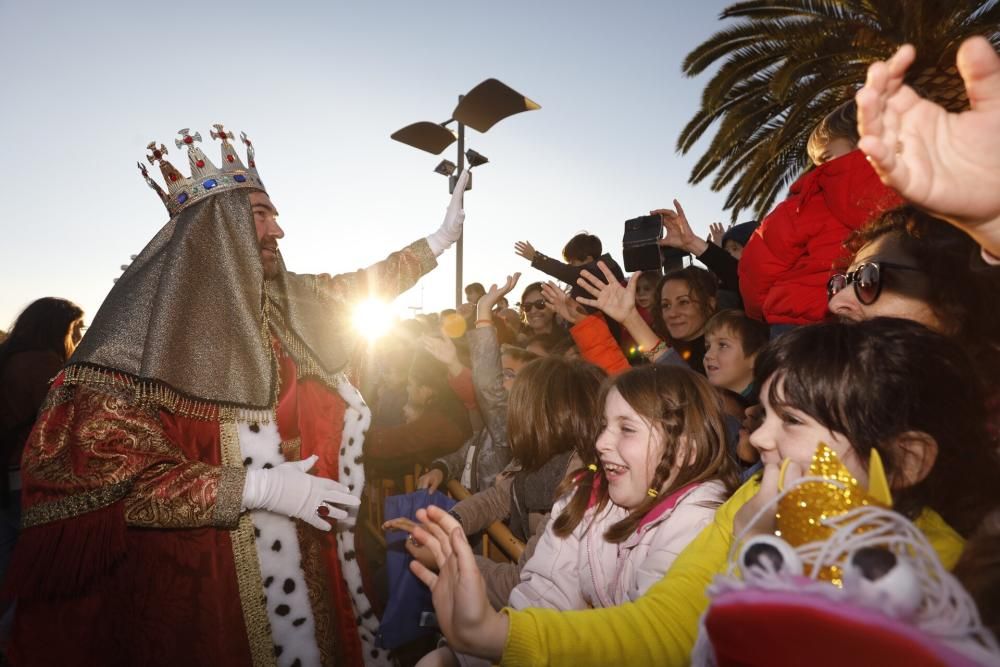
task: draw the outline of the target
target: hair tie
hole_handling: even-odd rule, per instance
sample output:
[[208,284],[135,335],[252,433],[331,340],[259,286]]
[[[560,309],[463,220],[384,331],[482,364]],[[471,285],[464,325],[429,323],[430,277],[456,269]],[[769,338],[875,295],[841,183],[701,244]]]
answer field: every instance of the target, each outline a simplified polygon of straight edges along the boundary
[[586,468],[592,472],[597,472],[599,467],[595,464],[589,464]]
[[655,489],[651,488],[647,490],[647,495],[650,497],[655,498],[659,495],[657,491]]

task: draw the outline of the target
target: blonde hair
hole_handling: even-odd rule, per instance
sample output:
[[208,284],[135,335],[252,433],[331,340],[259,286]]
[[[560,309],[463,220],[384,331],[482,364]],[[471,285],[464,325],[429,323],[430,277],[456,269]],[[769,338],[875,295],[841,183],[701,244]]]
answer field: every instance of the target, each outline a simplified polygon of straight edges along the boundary
[[851,99],[837,107],[818,124],[809,137],[807,145],[807,153],[814,164],[821,164],[819,159],[831,141],[838,138],[843,138],[856,145],[859,140],[859,135],[857,129],[857,109],[855,101]]

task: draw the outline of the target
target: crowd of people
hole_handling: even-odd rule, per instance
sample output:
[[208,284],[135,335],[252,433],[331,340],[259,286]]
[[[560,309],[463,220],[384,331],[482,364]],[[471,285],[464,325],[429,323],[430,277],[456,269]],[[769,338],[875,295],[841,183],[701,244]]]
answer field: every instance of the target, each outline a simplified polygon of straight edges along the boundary
[[[737,562],[747,583],[755,576],[826,579],[851,594],[853,557],[811,570],[791,564],[839,533],[828,519],[876,506],[914,527],[907,547],[875,530],[865,546],[893,559],[876,577],[862,557],[857,568],[873,583],[924,546],[931,571],[885,627],[830,651],[874,652],[896,622],[918,628],[905,649],[947,665],[1000,663],[1000,310],[1000,188],[988,185],[1000,175],[1000,58],[981,37],[963,44],[957,57],[972,109],[951,115],[903,84],[913,47],[871,66],[864,88],[816,126],[807,146],[812,167],[766,217],[697,235],[680,204],[651,210],[666,231],[658,244],[688,261],[626,275],[603,240],[584,232],[567,239],[560,261],[519,240],[511,253],[552,279],[520,285],[520,273],[467,286],[462,306],[400,322],[356,365],[343,331],[317,315],[376,289],[392,297],[424,274],[461,231],[462,176],[441,229],[359,274],[300,276],[286,272],[278,251],[277,210],[258,185],[250,141],[248,165],[227,191],[191,203],[153,184],[173,218],[117,284],[85,337],[83,311],[68,301],[48,297],[29,305],[0,344],[0,453],[6,463],[0,565],[6,573],[1,638],[14,664],[160,664],[167,658],[194,663],[310,665],[384,663],[389,657],[376,638],[381,586],[372,584],[372,556],[354,542],[354,521],[366,479],[399,479],[419,469],[415,486],[428,495],[455,479],[472,494],[445,511],[432,505],[382,528],[407,531],[412,573],[431,590],[440,640],[415,661],[423,667],[465,664],[802,664],[829,627],[798,618],[783,630],[777,607],[745,608],[773,621],[756,642],[733,630],[720,583]],[[476,536],[498,520],[525,546],[517,561],[500,562],[475,552]],[[230,260],[209,270],[194,256],[163,280],[159,263],[191,246],[220,248]],[[200,351],[219,331],[212,320],[240,323],[251,332],[216,356]],[[819,478],[827,483],[816,518],[795,525],[790,517],[814,501],[786,502]],[[952,626],[921,591],[930,579],[948,587]],[[899,591],[883,591],[846,614],[855,620],[896,603]],[[223,240],[204,223],[244,215],[256,224]],[[216,285],[217,295],[177,299],[192,283]],[[54,623],[71,627],[64,643],[44,642]],[[261,259],[252,270],[237,267],[248,249]],[[106,620],[100,627],[73,624],[96,613]],[[204,168],[204,155],[191,148],[192,170]],[[162,622],[181,630],[151,639]],[[234,155],[219,125],[224,160]],[[822,603],[841,614],[844,596]],[[156,154],[169,183],[174,168]]]

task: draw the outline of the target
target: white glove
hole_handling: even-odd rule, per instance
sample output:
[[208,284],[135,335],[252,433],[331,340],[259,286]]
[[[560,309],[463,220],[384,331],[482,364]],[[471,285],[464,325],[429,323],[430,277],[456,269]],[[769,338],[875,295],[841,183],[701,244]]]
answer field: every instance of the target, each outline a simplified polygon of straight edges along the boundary
[[[332,525],[327,519],[341,519],[347,517],[347,511],[331,505],[359,506],[360,499],[350,494],[347,488],[336,481],[308,474],[307,470],[311,469],[319,457],[314,455],[305,460],[280,464],[274,468],[261,470],[247,470],[243,496],[243,509],[264,509],[287,516],[300,519],[321,530],[329,531]],[[321,507],[327,508],[328,514],[321,516],[317,510]]]
[[426,239],[435,257],[439,256],[459,239],[462,233],[465,216],[463,205],[463,196],[469,177],[469,171],[467,167],[457,179],[450,203],[443,223],[437,231],[430,235]]

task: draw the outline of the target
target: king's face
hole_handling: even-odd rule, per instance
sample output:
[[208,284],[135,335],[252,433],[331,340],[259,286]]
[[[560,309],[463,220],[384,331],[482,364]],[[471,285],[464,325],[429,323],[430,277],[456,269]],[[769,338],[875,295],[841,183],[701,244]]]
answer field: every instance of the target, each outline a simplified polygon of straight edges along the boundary
[[278,261],[278,239],[283,238],[284,232],[277,222],[278,212],[266,193],[258,191],[252,191],[249,196],[265,279],[274,279],[280,270],[280,265]]

